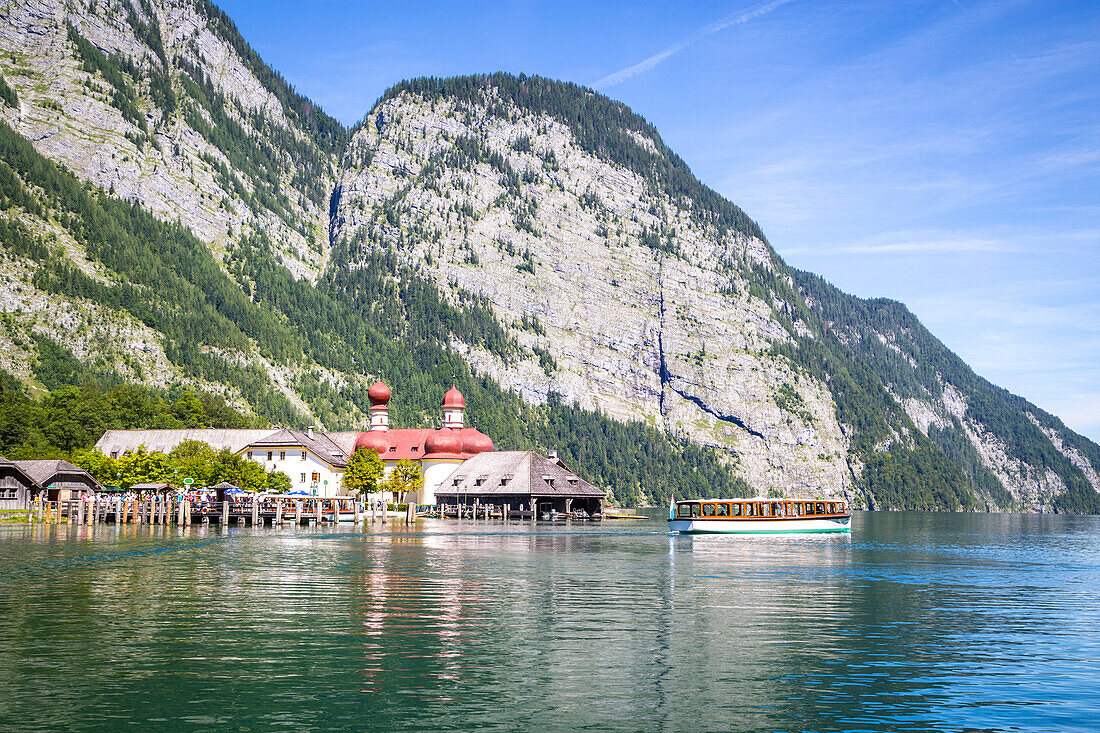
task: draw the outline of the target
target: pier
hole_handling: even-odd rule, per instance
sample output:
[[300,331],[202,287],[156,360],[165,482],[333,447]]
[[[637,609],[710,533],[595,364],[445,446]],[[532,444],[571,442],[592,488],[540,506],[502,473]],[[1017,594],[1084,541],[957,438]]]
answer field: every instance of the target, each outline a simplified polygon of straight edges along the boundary
[[418,513],[411,507],[401,513],[365,506],[359,500],[349,497],[323,498],[274,497],[269,495],[233,500],[192,501],[182,497],[158,496],[138,499],[100,495],[89,498],[51,501],[40,499],[32,500],[27,517],[28,523],[65,524],[124,524],[175,525],[210,524],[246,526],[282,526],[399,521],[410,523],[423,516],[470,520],[525,521],[599,520],[603,516],[582,511],[558,512],[535,511],[536,504],[519,508],[483,503],[444,505],[429,513]]
[[339,522],[360,522],[377,514],[363,508],[358,500],[347,497],[328,498],[260,497],[229,501],[193,501],[180,497],[156,497],[134,499],[112,496],[97,496],[90,499],[75,499],[54,501],[36,500],[32,502],[28,516],[28,523],[58,523],[78,525],[100,523],[165,525],[217,524],[238,526],[332,524]]

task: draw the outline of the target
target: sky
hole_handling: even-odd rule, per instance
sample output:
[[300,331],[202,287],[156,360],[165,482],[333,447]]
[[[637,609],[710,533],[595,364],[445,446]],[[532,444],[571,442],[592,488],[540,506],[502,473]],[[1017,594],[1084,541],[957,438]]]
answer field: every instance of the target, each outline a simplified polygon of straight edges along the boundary
[[875,1],[783,0],[677,3],[655,2],[358,3],[335,0],[220,0],[249,43],[297,89],[347,125],[360,120],[386,88],[404,78],[499,71],[538,74],[594,87],[646,117],[703,182],[747,210],[788,264],[820,274],[843,290],[862,297],[888,297],[905,303],[932,332],[983,376],[1060,417],[1070,427],[1100,442],[1100,2],[936,0]]

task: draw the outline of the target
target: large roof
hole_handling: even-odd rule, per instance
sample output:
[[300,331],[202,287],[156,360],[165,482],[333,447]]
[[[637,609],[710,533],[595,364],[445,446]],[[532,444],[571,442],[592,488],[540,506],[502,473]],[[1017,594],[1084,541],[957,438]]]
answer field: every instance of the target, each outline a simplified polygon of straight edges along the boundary
[[[134,453],[142,446],[149,452],[168,453],[185,441],[199,441],[207,444],[217,450],[227,448],[234,453],[239,453],[248,448],[267,449],[299,446],[306,448],[331,465],[338,467],[346,466],[350,452],[326,433],[314,432],[312,438],[306,431],[268,428],[264,429],[191,429],[107,430],[94,447],[106,455]],[[349,433],[352,444],[357,433]]]
[[134,453],[143,445],[148,452],[169,453],[181,443],[193,440],[205,443],[218,450],[226,448],[237,454],[251,443],[279,431],[268,428],[263,429],[159,429],[107,430],[94,446],[107,456],[116,453],[120,456],[128,451]]
[[[481,450],[492,450],[492,441],[474,427],[453,429],[449,428],[438,429],[430,428],[402,429],[393,429],[350,434],[333,434],[339,436],[350,435],[357,436],[351,440],[351,452],[355,449],[356,442],[362,435],[364,442],[359,445],[367,445],[379,451],[380,458],[384,461],[395,461],[405,459],[420,460],[428,458],[467,459]],[[456,453],[444,452],[429,453],[427,444],[429,437],[445,435],[456,438],[461,451]],[[482,447],[467,451],[465,446],[482,442]],[[333,440],[343,441],[342,437]],[[487,441],[487,447],[483,444]]]
[[544,457],[533,451],[492,451],[478,454],[465,461],[447,478],[443,480],[436,492],[436,496],[456,496],[527,495],[539,497],[605,497],[606,493],[580,478],[562,462]]

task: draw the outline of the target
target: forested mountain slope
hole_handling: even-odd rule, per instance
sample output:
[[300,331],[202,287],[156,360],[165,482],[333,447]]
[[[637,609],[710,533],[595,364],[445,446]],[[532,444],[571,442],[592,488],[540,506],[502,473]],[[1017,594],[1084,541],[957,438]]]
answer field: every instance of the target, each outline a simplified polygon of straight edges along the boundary
[[[501,447],[556,449],[586,477],[627,501],[665,501],[668,495],[819,492],[848,495],[858,504],[884,508],[1096,510],[1098,448],[1047,414],[975,376],[898,305],[860,301],[782,263],[749,215],[701,184],[648,123],[617,102],[572,84],[504,74],[404,82],[389,90],[355,130],[347,131],[291,88],[249,48],[226,16],[203,0],[36,1],[0,7],[0,310],[0,365],[34,391],[63,384],[52,365],[64,361],[68,381],[138,382],[179,395],[182,388],[220,395],[259,421],[344,428],[365,425],[366,385],[381,376],[393,387],[395,425],[431,425],[443,392],[454,379],[467,396],[471,419]],[[67,450],[36,427],[41,450]]]

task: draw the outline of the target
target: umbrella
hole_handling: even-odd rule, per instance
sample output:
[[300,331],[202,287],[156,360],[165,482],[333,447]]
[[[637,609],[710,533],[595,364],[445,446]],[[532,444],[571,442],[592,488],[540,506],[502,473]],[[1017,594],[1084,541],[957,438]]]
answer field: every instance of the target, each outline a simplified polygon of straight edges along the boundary
[[303,490],[297,490],[295,491],[289,492],[285,495],[290,496],[310,496],[310,494]]
[[227,489],[226,488],[225,493],[228,494],[244,494],[249,493],[237,487],[231,487]]

